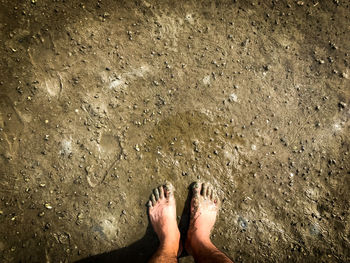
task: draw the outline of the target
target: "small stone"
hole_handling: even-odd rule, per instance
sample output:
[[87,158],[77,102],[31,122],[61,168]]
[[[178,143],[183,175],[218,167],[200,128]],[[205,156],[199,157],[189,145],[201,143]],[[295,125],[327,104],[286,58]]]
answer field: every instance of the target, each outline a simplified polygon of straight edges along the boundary
[[347,105],[345,102],[339,102],[338,104],[339,108],[340,108],[344,109]]
[[229,97],[228,101],[229,100],[231,102],[237,102],[238,100],[238,98],[236,94],[232,93]]
[[46,203],[45,206],[47,209],[51,210],[53,207],[48,203]]
[[349,79],[348,78],[348,74],[344,72],[343,72],[339,75],[343,78]]
[[331,42],[329,43],[332,49],[338,49],[338,48],[335,43]]

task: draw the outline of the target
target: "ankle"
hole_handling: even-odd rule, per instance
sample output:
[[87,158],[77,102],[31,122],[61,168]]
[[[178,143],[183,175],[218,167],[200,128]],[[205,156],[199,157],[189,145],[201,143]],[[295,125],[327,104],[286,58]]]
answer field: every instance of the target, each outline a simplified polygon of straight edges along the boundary
[[191,254],[195,254],[197,250],[198,251],[199,251],[204,248],[212,247],[213,245],[211,241],[209,236],[202,236],[194,235],[190,237],[187,237],[187,242],[186,240],[185,246],[186,250]]
[[170,244],[161,244],[159,248],[162,252],[164,254],[170,257],[172,257],[176,258],[178,253],[179,247],[178,245]]
[[165,238],[165,239],[161,241],[160,246],[167,254],[178,256],[177,255],[179,249],[180,239],[180,235],[179,237],[169,238]]
[[211,242],[210,237],[210,233],[208,233],[204,231],[195,231],[197,232],[188,233],[187,238],[190,242],[191,243],[208,244],[212,243]]

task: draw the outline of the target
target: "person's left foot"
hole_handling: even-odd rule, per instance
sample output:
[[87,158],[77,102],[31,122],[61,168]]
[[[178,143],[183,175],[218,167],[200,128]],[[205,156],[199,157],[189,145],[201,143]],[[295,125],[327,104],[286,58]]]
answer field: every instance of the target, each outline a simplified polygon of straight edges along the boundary
[[147,204],[149,208],[149,217],[154,230],[159,238],[161,245],[169,247],[172,250],[177,254],[179,249],[180,233],[177,225],[176,216],[176,207],[174,195],[174,189],[171,183],[167,183],[154,189],[150,199]]

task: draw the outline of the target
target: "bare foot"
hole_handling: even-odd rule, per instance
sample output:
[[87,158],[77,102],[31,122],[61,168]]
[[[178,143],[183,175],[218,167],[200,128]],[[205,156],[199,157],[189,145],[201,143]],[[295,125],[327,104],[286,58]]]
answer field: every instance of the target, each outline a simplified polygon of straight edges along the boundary
[[207,183],[200,183],[196,182],[192,189],[191,212],[190,223],[189,228],[187,234],[187,239],[185,245],[186,250],[191,254],[193,249],[198,243],[205,244],[211,244],[210,238],[210,234],[216,220],[216,216],[219,209],[219,203],[217,195],[212,186]]
[[149,208],[149,217],[154,230],[159,238],[161,246],[162,246],[169,250],[177,255],[179,249],[180,233],[177,225],[176,214],[176,207],[174,195],[174,189],[171,183],[167,183],[154,189],[150,199],[147,204]]

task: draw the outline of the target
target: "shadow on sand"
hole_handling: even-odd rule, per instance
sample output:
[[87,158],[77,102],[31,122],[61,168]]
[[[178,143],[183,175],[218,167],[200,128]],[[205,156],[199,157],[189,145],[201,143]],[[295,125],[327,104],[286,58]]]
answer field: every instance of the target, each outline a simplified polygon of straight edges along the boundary
[[[93,263],[97,262],[102,263],[116,262],[120,263],[127,262],[147,262],[157,249],[159,245],[158,239],[150,223],[149,223],[144,236],[139,240],[126,247],[122,248],[116,250],[93,256],[85,258],[76,262],[77,263]],[[179,227],[181,234],[181,243],[184,244],[184,237],[186,237],[188,227],[189,223],[190,213],[190,203],[192,195],[190,190],[188,194],[185,204],[180,220]],[[180,257],[188,256],[187,252],[183,249]],[[189,187],[189,189],[192,189],[192,183]]]

